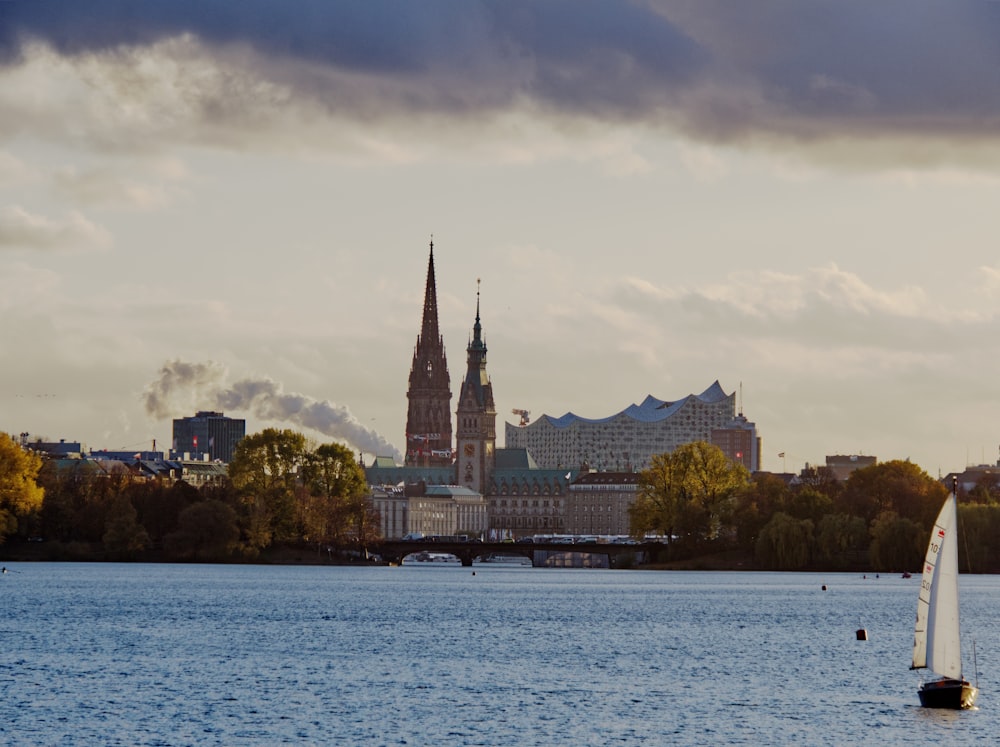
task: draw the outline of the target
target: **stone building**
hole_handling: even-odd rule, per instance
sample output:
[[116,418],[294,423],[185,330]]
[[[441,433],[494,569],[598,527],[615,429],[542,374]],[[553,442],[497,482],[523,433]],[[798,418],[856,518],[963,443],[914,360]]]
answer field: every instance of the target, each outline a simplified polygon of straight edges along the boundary
[[826,468],[833,477],[840,481],[846,481],[853,471],[866,467],[875,465],[877,462],[877,457],[873,456],[855,455],[833,455],[831,456],[826,456]]
[[497,537],[519,537],[537,534],[565,534],[565,503],[569,485],[575,472],[570,470],[541,469],[526,449],[505,449],[497,449],[494,472],[486,493],[490,516],[490,533]]
[[628,535],[630,527],[628,509],[636,500],[639,474],[632,472],[590,472],[582,475],[570,484],[565,513],[565,530],[567,534],[582,535]]

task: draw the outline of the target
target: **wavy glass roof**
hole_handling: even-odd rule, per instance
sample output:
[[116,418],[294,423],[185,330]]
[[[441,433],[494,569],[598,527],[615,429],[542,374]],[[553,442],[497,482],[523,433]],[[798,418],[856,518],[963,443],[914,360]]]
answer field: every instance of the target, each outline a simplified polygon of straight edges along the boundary
[[649,394],[640,405],[633,404],[621,411],[613,415],[597,419],[584,418],[573,413],[569,412],[558,418],[546,415],[541,416],[556,428],[565,428],[579,422],[593,424],[607,423],[623,417],[642,422],[657,422],[667,419],[683,407],[685,403],[692,399],[696,399],[708,404],[724,401],[728,397],[717,380],[700,395],[691,395],[675,402],[662,401]]

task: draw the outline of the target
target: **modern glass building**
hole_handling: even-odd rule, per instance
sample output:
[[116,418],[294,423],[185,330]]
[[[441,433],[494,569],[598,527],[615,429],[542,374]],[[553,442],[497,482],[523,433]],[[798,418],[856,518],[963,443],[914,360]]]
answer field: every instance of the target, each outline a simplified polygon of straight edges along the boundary
[[192,455],[208,454],[211,461],[218,460],[227,464],[231,461],[236,445],[246,436],[246,420],[226,417],[221,412],[199,411],[195,416],[173,420],[173,452],[181,454],[188,453]]
[[704,392],[675,401],[663,401],[648,395],[639,406],[634,404],[616,414],[600,419],[583,418],[571,412],[559,417],[544,415],[528,425],[505,424],[505,447],[526,449],[542,469],[579,469],[605,471],[625,471],[640,470],[649,466],[653,455],[672,451],[681,445],[695,441],[712,442],[713,431],[730,427],[736,415],[736,392],[727,395],[717,380]]

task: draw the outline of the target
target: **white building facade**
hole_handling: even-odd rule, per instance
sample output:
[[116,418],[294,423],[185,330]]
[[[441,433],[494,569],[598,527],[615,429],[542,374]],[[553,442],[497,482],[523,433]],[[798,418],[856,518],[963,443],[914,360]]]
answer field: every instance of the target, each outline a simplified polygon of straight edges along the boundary
[[505,444],[507,448],[526,448],[542,469],[569,469],[586,468],[601,471],[631,471],[648,468],[653,455],[670,452],[684,444],[696,441],[711,442],[713,430],[727,427],[736,416],[736,393],[727,395],[717,381],[702,393],[671,402],[648,396],[639,406],[634,404],[614,415],[599,419],[585,419],[571,412],[558,418],[544,415],[529,425],[505,424]]

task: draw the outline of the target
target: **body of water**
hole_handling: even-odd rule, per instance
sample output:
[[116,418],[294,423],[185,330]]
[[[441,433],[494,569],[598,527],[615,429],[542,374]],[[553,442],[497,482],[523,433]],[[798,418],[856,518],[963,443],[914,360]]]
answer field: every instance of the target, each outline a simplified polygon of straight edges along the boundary
[[[916,692],[921,676],[908,670],[919,579],[830,574],[650,572],[424,564],[371,568],[37,563],[12,566],[0,579],[0,743],[11,745],[545,745],[778,745],[919,744],[978,745],[996,742],[1000,726],[1000,577],[961,577],[967,677],[974,680],[971,640],[976,637],[981,692],[977,711],[947,712],[920,709]],[[856,641],[855,630],[867,628],[869,641]]]

